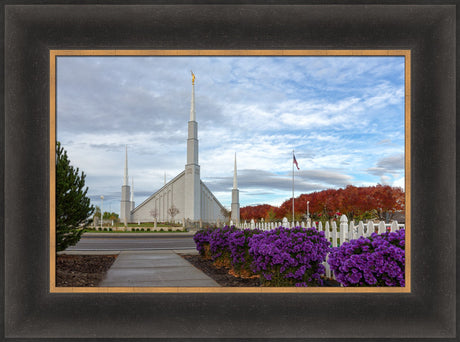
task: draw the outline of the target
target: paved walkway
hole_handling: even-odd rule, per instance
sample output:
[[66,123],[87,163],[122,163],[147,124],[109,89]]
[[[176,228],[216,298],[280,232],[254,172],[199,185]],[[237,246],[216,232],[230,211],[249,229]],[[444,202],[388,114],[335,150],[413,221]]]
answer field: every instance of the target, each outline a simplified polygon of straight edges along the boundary
[[114,263],[108,271],[104,279],[99,286],[104,287],[214,287],[219,286],[215,281],[196,268],[172,250],[154,250],[150,251],[121,251]]

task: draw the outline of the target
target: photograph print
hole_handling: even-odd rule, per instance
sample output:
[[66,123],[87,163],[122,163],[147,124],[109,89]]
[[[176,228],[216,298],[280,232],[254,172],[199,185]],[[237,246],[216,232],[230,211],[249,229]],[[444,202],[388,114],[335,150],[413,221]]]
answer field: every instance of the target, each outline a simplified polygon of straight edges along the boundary
[[346,53],[330,54],[203,55],[185,54],[128,55],[55,52],[55,68],[50,71],[55,77],[55,171],[56,224],[51,233],[55,238],[51,282],[53,291],[116,292],[128,288],[146,291],[275,292],[282,287],[284,292],[410,292],[410,249],[406,248],[410,231],[408,174],[408,89],[410,82],[407,71],[410,60],[407,52]]

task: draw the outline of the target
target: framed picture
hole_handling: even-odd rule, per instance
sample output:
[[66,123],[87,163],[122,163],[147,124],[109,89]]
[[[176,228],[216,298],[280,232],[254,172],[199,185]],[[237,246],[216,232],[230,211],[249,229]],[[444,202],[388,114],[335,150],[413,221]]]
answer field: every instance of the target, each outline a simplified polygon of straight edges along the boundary
[[[106,5],[5,5],[5,92],[4,245],[5,338],[65,338],[126,340],[144,338],[180,339],[229,338],[240,340],[247,338],[279,339],[294,338],[412,338],[416,337],[455,338],[456,324],[455,315],[456,277],[455,211],[455,25],[454,6],[442,5],[275,5]],[[53,172],[52,138],[56,125],[51,114],[57,110],[52,94],[56,79],[53,69],[56,56],[164,54],[164,50],[179,55],[304,55],[374,55],[403,56],[405,60],[405,112],[410,114],[406,119],[406,187],[410,189],[410,197],[406,199],[406,217],[410,216],[409,266],[406,270],[406,286],[398,291],[286,291],[282,287],[270,291],[210,291],[205,288],[164,288],[160,291],[142,288],[73,288],[61,292],[53,283],[53,188],[49,177]]]
[[[299,194],[333,186],[359,184],[359,188],[348,187],[346,191],[360,191],[360,196],[374,199],[373,207],[382,206],[410,213],[410,120],[410,50],[248,50],[235,52],[231,50],[142,50],[136,51],[110,50],[50,50],[50,78],[57,81],[50,86],[50,102],[55,103],[50,112],[50,122],[57,122],[50,130],[50,203],[57,208],[54,166],[55,140],[68,149],[71,160],[84,169],[91,201],[105,208],[121,207],[120,219],[93,225],[91,232],[160,231],[153,221],[152,210],[157,214],[157,222],[172,222],[187,229],[185,221],[197,221],[198,228],[231,226],[236,224],[241,229],[251,229],[250,220],[257,219],[252,228],[267,231],[287,223],[281,221],[292,212],[274,215],[273,224],[257,217],[247,215],[245,209],[256,201],[283,206],[295,185]],[[402,215],[403,222],[392,228],[389,214],[382,211],[381,222],[387,217],[388,224],[379,228],[380,232],[405,230],[402,250],[398,239],[396,246],[404,255],[393,285],[372,287],[378,280],[367,275],[358,288],[338,286],[338,282],[329,280],[332,272],[328,263],[307,262],[323,277],[307,283],[308,277],[298,275],[290,289],[280,284],[273,289],[272,271],[266,276],[272,286],[204,287],[178,263],[182,278],[170,273],[160,275],[159,269],[138,268],[126,270],[124,259],[132,260],[135,247],[127,245],[111,271],[112,275],[97,288],[56,284],[56,272],[50,272],[51,292],[127,292],[129,287],[134,292],[365,292],[410,292],[410,214]],[[358,221],[377,216],[378,212],[356,208],[346,213],[347,227],[340,226],[344,218],[337,207],[327,222],[321,220],[328,202],[317,199],[307,204],[297,196],[292,207],[296,211],[297,226],[314,226],[335,246],[358,236],[359,227],[352,228],[347,218]],[[86,235],[76,247],[69,247],[68,252],[86,254],[94,250],[111,254],[109,245],[103,240],[91,245],[93,236]],[[56,266],[56,219],[50,216],[50,271]],[[186,173],[193,160],[203,186],[195,188]],[[239,211],[232,202],[241,203],[241,222],[235,223],[222,215],[223,210]],[[295,146],[298,172],[286,172],[292,163],[288,146]],[[200,128],[192,131],[196,145],[190,145],[185,122],[191,111],[189,124]],[[235,189],[231,190],[234,151],[238,151],[240,170],[234,170]],[[310,210],[316,222],[307,222],[298,212]],[[384,191],[392,191],[391,203],[383,204]],[[158,192],[144,190],[154,179]],[[242,192],[238,199],[232,198],[239,182]],[[200,217],[188,210],[199,205]],[[119,180],[125,155],[123,186]],[[360,234],[370,237],[377,227]],[[134,192],[129,176],[139,184]],[[123,140],[130,141],[130,158]],[[177,209],[173,218],[168,212],[173,207]],[[171,175],[169,179],[163,178],[164,169]],[[342,278],[348,285],[348,270]],[[180,172],[187,155],[185,172]],[[133,176],[128,165],[136,167]],[[189,75],[187,67],[197,70]],[[128,237],[119,233],[110,237]],[[363,190],[376,191],[371,196]],[[185,89],[191,90],[191,101]],[[187,191],[198,195],[187,197]],[[295,271],[303,272],[300,264]],[[151,272],[159,276],[146,277]],[[363,187],[373,182],[374,187]],[[139,281],[133,278],[139,272]]]

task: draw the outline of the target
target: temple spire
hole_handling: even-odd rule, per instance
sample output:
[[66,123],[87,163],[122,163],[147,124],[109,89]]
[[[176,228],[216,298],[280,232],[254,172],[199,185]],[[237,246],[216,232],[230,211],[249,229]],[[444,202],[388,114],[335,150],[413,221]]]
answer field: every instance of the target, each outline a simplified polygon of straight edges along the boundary
[[191,72],[192,78],[192,91],[190,117],[188,124],[187,155],[187,162],[185,166],[184,193],[184,218],[196,223],[200,221],[203,217],[201,204],[202,200],[201,195],[202,189],[201,189],[199,160],[198,149],[198,125],[195,114],[195,95],[194,90],[195,76],[193,72]]
[[194,88],[195,76],[193,72],[194,71],[191,71],[192,79],[192,89],[191,104],[190,117],[190,121],[196,121],[195,106],[195,93]]
[[238,227],[240,222],[240,212],[239,195],[239,191],[237,187],[237,166],[236,157],[236,153],[235,151],[234,170],[233,186],[232,193],[231,214],[231,219],[236,226]]
[[132,184],[130,194],[130,201],[133,202],[134,185],[134,181],[132,176]]
[[123,185],[126,186],[130,185],[129,184],[128,175],[128,161],[127,144],[125,147],[125,159],[124,176]]
[[234,168],[233,185],[233,189],[237,189],[237,166],[236,155],[236,151],[235,153],[234,164]]
[[124,224],[126,228],[128,222],[130,222],[131,218],[131,212],[133,208],[133,201],[130,202],[130,197],[131,193],[129,184],[128,173],[128,161],[127,144],[125,147],[125,159],[124,176],[123,180],[121,201],[120,212],[120,219]]

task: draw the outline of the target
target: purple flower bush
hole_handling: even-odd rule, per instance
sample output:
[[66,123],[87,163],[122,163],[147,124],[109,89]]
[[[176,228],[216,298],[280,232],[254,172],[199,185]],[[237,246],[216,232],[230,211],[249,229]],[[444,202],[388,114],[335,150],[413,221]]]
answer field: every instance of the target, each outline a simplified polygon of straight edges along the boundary
[[321,277],[325,273],[325,269],[322,264],[326,259],[327,254],[330,252],[330,243],[324,236],[324,232],[319,232],[314,228],[308,228],[297,227],[290,229],[280,227],[273,230],[264,232],[253,236],[249,242],[249,254],[253,258],[252,267],[253,272],[260,274],[262,285],[269,286],[318,286],[323,285],[323,281]]
[[217,264],[221,266],[230,266],[231,264],[229,244],[230,240],[230,235],[238,229],[233,226],[225,226],[222,228],[215,229],[210,233],[209,238],[210,252],[212,260]]
[[201,256],[205,257],[209,257],[211,256],[206,254],[209,249],[209,244],[210,234],[212,233],[213,229],[204,229],[195,233],[193,237],[194,241],[195,242],[197,251],[199,252]]
[[259,234],[263,231],[256,229],[245,229],[243,230],[236,230],[229,235],[229,247],[232,264],[234,272],[238,275],[244,275],[249,276],[253,274],[250,267],[252,262],[252,258],[249,252],[249,243],[252,237],[257,234]]
[[328,262],[338,281],[344,286],[405,286],[405,230],[401,229],[395,232],[387,232],[380,234],[373,233],[369,238],[362,237],[358,239],[343,243],[340,247],[335,247],[329,256]]

